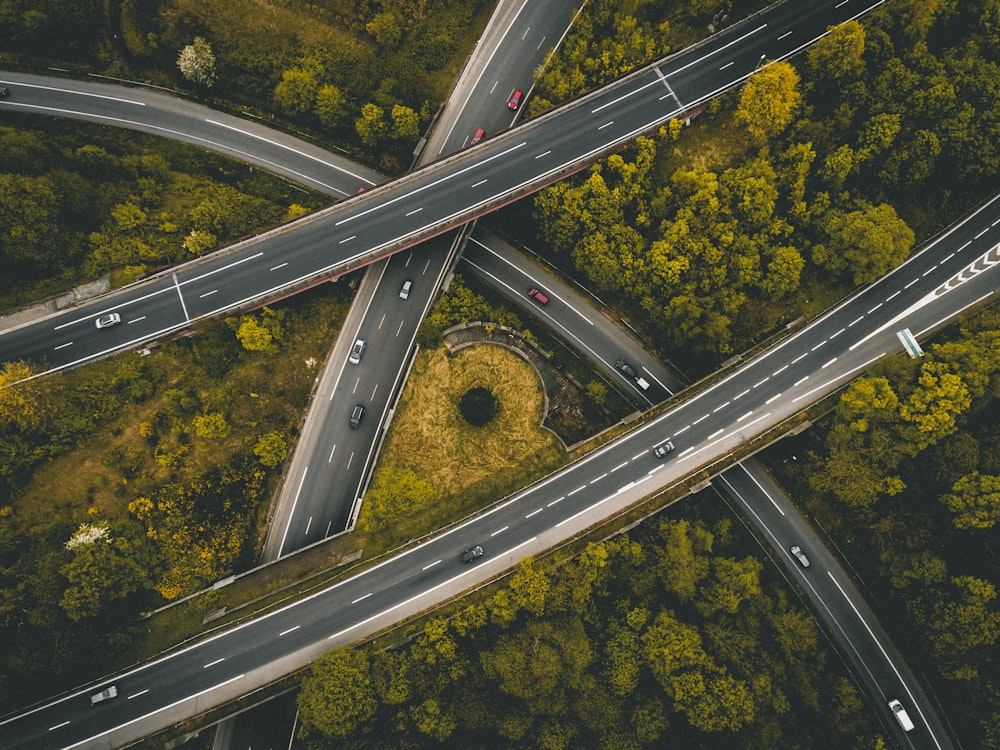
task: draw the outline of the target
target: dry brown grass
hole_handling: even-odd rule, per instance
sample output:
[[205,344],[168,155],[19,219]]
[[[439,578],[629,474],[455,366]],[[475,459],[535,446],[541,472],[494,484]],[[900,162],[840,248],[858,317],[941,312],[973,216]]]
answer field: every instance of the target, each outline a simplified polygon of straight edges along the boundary
[[326,44],[359,52],[369,48],[359,37],[335,25],[333,19],[327,19],[322,8],[313,3],[298,3],[285,0],[172,0],[173,12],[191,14],[209,29],[211,37],[225,40],[234,46],[263,47],[282,47],[295,41],[305,44]]
[[[543,399],[541,384],[533,368],[522,359],[500,347],[487,345],[463,349],[450,358],[443,348],[421,354],[412,374],[383,455],[383,461],[412,469],[446,495],[456,493],[499,471],[507,470],[535,454],[558,445],[556,438],[541,426]],[[482,428],[471,427],[459,413],[458,403],[463,394],[473,387],[483,387],[491,391],[497,400],[497,414],[491,422]]]

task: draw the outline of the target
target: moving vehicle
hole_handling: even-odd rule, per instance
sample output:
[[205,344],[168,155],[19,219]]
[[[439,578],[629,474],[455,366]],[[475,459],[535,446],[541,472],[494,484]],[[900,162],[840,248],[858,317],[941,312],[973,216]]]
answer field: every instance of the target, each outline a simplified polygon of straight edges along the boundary
[[904,732],[912,731],[915,727],[907,712],[898,699],[894,699],[887,703]]
[[349,422],[352,429],[360,429],[361,421],[365,412],[365,406],[358,404],[353,407]]
[[621,358],[615,362],[615,368],[628,377],[634,379],[637,377],[637,372],[625,359]]
[[355,365],[359,364],[366,348],[366,342],[364,339],[358,338],[352,347],[349,357],[349,362]]
[[470,146],[475,145],[481,141],[485,134],[485,130],[482,128],[478,128],[470,140],[469,144]]
[[118,695],[118,691],[116,685],[112,685],[98,693],[94,694],[90,696],[90,701],[92,705],[114,698]]
[[403,283],[401,288],[399,292],[399,298],[404,300],[408,299],[413,284],[412,280],[407,279]]
[[672,443],[672,439],[668,439],[654,447],[653,452],[657,458],[663,458],[675,450],[674,444]]
[[517,110],[520,104],[523,94],[522,90],[515,90],[509,100],[508,105],[509,109],[513,110]]
[[111,327],[120,323],[121,322],[121,318],[120,314],[114,312],[98,317],[95,321],[96,328],[101,329]]
[[790,552],[797,560],[803,568],[807,568],[810,566],[810,562],[806,555],[802,551],[801,547],[797,545],[790,546]]
[[480,558],[483,554],[483,549],[479,544],[464,551],[461,556],[461,561],[464,563],[468,563]]
[[543,306],[547,305],[549,301],[548,296],[538,289],[533,287],[527,292],[527,296],[533,299]]

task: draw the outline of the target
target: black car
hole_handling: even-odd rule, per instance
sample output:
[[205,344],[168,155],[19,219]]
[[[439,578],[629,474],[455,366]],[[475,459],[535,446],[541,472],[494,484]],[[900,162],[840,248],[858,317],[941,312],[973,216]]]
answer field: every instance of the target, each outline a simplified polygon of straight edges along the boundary
[[461,556],[461,561],[464,563],[469,563],[479,558],[483,555],[483,548],[479,544],[464,551]]

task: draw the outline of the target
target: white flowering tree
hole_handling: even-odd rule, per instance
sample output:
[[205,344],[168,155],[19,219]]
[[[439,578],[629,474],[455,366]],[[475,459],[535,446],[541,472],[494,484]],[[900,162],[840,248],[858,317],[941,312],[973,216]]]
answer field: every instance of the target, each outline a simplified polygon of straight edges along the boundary
[[193,43],[184,47],[180,52],[177,62],[179,68],[184,77],[193,82],[210,88],[215,81],[216,73],[215,67],[216,59],[209,43],[203,37],[195,37]]

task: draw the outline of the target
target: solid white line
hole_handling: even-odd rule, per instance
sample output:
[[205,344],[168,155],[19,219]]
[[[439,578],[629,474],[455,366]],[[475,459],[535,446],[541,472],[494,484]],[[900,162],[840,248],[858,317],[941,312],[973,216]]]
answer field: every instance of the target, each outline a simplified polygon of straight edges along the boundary
[[297,625],[293,627],[285,630],[279,633],[279,637],[281,637],[297,630],[302,626],[298,625]]
[[356,604],[368,598],[373,595],[371,594],[374,592],[370,592],[352,601],[351,604]]
[[509,525],[501,528],[491,533],[490,536],[493,537],[509,529]]
[[222,657],[211,662],[207,664],[203,665],[203,669],[206,669],[216,665],[225,661],[225,657]]
[[423,572],[437,565],[441,562],[441,559],[439,559],[427,565],[422,568]]
[[173,278],[175,287],[178,294],[184,315],[186,321],[190,321],[191,319],[186,307],[183,296],[179,281],[176,273],[172,273],[172,278]]

